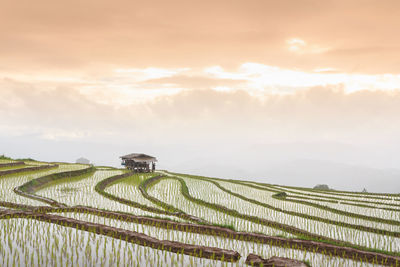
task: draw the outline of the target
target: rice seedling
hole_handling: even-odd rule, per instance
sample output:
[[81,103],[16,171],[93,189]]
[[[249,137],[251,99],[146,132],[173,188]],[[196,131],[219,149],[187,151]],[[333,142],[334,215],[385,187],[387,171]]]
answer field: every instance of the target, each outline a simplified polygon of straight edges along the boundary
[[[0,177],[0,266],[219,266],[244,266],[247,255],[251,253],[267,258],[274,256],[286,257],[308,262],[313,266],[366,266],[397,265],[396,260],[400,260],[400,206],[400,196],[393,194],[375,194],[338,191],[319,191],[302,188],[264,184],[248,181],[240,181],[175,174],[165,172],[129,174],[124,170],[103,166],[89,172],[80,171],[78,175],[66,175],[69,171],[84,170],[89,165],[57,163],[57,167],[50,169],[34,169],[30,172],[22,172]],[[7,158],[0,158],[0,171],[15,170],[21,168],[46,166],[50,163],[25,160],[25,165],[2,165],[17,162]],[[201,254],[212,248],[236,252],[241,255],[241,259],[229,261],[224,256],[218,257],[214,254]],[[203,246],[206,250],[185,251],[184,246]],[[143,242],[136,238],[141,235],[160,243]],[[15,187],[21,189],[27,195],[19,195],[14,192]],[[348,247],[361,249],[350,254]],[[321,237],[325,243],[314,241],[315,237]],[[170,244],[181,244],[183,249],[178,249]],[[376,255],[381,261],[376,260],[370,255]]]

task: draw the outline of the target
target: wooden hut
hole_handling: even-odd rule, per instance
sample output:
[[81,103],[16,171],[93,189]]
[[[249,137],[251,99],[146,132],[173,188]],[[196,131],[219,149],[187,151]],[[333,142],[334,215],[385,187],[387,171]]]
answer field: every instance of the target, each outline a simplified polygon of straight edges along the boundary
[[126,168],[135,172],[153,172],[155,169],[155,162],[157,162],[157,158],[144,154],[137,153],[134,153],[123,156],[121,156],[122,162],[121,164],[126,167]]

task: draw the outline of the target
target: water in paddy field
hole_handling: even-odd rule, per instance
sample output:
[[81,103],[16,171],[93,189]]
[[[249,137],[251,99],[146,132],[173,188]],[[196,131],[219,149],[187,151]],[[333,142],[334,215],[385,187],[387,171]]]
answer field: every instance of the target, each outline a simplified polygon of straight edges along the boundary
[[[229,242],[229,248],[240,252],[242,257],[237,263],[230,263],[205,259],[167,252],[137,245],[109,237],[52,224],[25,219],[11,219],[1,221],[0,256],[0,266],[132,266],[244,266],[245,255],[249,253],[256,253],[264,257],[279,256],[309,260],[313,266],[377,266],[379,265],[368,264],[305,252],[282,248],[272,247],[265,245],[257,245],[253,243],[228,240],[206,236],[196,236],[196,234],[189,234],[194,242],[209,245],[223,246],[225,242]],[[186,233],[177,233],[174,239],[182,241],[182,237]],[[156,230],[156,234],[162,239],[161,230]],[[211,240],[215,243],[210,244]]]
[[[80,213],[69,212],[56,214],[88,222],[98,223],[144,234],[160,240],[167,240],[190,244],[234,250],[242,256],[238,262],[232,263],[200,258],[141,246],[124,241],[76,229],[29,219],[0,219],[0,266],[170,266],[243,266],[247,255],[251,253],[267,258],[277,256],[309,261],[312,266],[378,266],[290,248],[275,247],[270,245],[160,228],[155,225],[145,225]],[[188,193],[195,199],[222,206],[246,215],[255,216],[324,236],[372,248],[383,248],[387,251],[399,252],[400,243],[397,237],[354,229],[341,225],[335,225],[317,220],[292,215],[287,212],[297,212],[311,216],[356,225],[361,225],[389,231],[398,232],[400,226],[379,220],[399,218],[396,208],[400,197],[387,196],[361,195],[350,193],[310,191],[282,186],[260,185],[249,182],[238,184],[228,180],[212,179],[213,183],[209,181],[183,175],[178,175],[188,187]],[[113,211],[127,212],[136,215],[156,217],[183,222],[186,220],[171,215],[157,214],[110,199],[94,191],[95,185],[108,178],[123,174],[122,170],[102,168],[95,172],[77,177],[62,178],[39,189],[36,194],[71,206],[81,205]],[[172,206],[191,216],[195,216],[211,223],[233,226],[237,231],[258,232],[273,236],[296,237],[295,234],[233,216],[221,210],[216,210],[187,199],[182,193],[181,183],[168,177],[149,186],[146,190],[149,196]],[[61,164],[58,169],[0,177],[0,183],[2,198],[7,201],[39,206],[45,204],[36,200],[17,195],[13,191],[13,187],[55,172],[78,170],[85,166],[73,164]],[[160,208],[159,204],[146,198],[139,189],[142,183],[156,174],[137,174],[122,179],[109,185],[104,191],[109,194],[155,208]],[[378,221],[344,215],[289,200],[300,198],[311,203],[319,203],[355,214],[361,214],[378,218]],[[267,190],[280,190],[288,193],[287,202],[273,198],[274,193]],[[339,203],[323,202],[336,198],[342,199]],[[262,206],[256,203],[268,204],[280,211]],[[376,208],[367,208],[359,203],[373,205]],[[245,196],[247,200],[237,196]]]

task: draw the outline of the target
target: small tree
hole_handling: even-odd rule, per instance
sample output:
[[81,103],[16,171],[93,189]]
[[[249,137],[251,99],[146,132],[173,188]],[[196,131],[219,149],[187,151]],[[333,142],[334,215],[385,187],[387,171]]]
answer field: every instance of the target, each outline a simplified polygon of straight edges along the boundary
[[325,184],[319,184],[313,187],[315,188],[312,189],[323,190],[330,190],[329,186]]

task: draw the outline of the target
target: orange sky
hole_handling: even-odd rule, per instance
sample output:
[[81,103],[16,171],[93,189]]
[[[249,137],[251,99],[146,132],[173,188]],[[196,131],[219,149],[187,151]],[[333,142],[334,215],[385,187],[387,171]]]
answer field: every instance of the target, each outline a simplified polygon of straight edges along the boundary
[[[203,67],[211,65],[220,65],[225,68],[234,68],[246,62],[253,62],[285,68],[308,71],[325,68],[333,68],[341,72],[378,74],[385,73],[398,73],[400,56],[399,14],[400,4],[398,0],[312,1],[308,0],[280,1],[253,0],[247,1],[230,0],[208,1],[139,1],[125,0],[107,1],[101,0],[43,1],[12,1],[2,0],[0,12],[0,70],[21,71],[81,71],[85,69],[100,69],[110,67],[143,68],[153,66],[166,68],[187,67]],[[305,46],[300,43],[297,50],[289,49],[292,39],[304,40]]]
[[[146,144],[155,149],[166,144],[198,145],[207,153],[207,144],[216,143],[231,147],[238,144],[245,146],[272,143],[341,143],[381,150],[382,155],[358,163],[392,167],[399,157],[385,149],[400,148],[400,21],[399,17],[400,1],[395,0],[313,1],[309,0],[277,1],[258,0],[178,1],[88,0],[84,1],[24,0],[18,1],[0,0],[0,138],[0,154],[14,149],[7,143],[13,138],[45,142],[92,142],[122,144],[129,142]],[[104,164],[109,158],[99,158]],[[46,143],[50,149],[53,143]]]
[[290,93],[315,86],[342,85],[347,92],[358,90],[392,90],[400,87],[400,41],[398,12],[400,5],[399,1],[255,1],[121,1],[40,1],[3,1],[0,11],[0,77],[22,82],[34,83],[43,88],[54,86],[67,86],[91,96],[97,101],[118,104],[129,104],[139,101],[146,101],[157,96],[176,94],[184,90],[211,89],[227,91],[242,90],[259,97],[266,93]]

